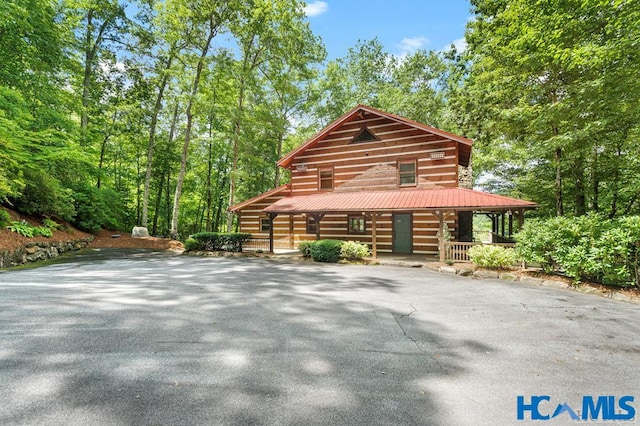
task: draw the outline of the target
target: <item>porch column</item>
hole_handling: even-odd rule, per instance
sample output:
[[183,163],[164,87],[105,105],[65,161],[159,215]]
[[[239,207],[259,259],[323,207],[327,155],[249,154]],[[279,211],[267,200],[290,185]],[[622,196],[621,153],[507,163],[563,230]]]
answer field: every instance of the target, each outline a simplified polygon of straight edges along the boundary
[[377,258],[377,228],[376,224],[378,216],[379,216],[383,213],[378,213],[372,212],[371,215],[372,237],[372,256],[374,259]]
[[275,218],[277,217],[277,213],[266,213],[268,214],[269,222],[269,253],[273,254],[274,252],[274,228],[273,223]]
[[513,213],[510,209],[507,213],[508,217],[508,236],[511,237],[512,237],[513,233]]
[[442,211],[435,211],[435,214],[438,219],[439,223],[438,242],[439,261],[444,263],[445,259],[445,248],[444,227],[445,223],[444,222],[444,215]]
[[293,214],[289,214],[289,243],[290,249],[294,249],[294,223]]
[[320,240],[320,222],[323,217],[324,217],[324,213],[313,213],[315,214],[310,214],[311,217],[313,217],[316,223],[316,240]]

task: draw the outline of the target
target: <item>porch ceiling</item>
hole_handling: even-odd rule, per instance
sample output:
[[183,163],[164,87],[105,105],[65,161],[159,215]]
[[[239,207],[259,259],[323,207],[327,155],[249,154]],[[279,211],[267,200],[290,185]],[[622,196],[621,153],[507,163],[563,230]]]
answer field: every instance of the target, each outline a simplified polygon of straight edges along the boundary
[[508,197],[460,188],[441,188],[437,189],[424,189],[358,192],[332,192],[286,197],[264,209],[264,212],[281,214],[339,212],[408,211],[451,209],[449,210],[467,211],[482,210],[480,211],[531,209],[538,207],[536,203]]

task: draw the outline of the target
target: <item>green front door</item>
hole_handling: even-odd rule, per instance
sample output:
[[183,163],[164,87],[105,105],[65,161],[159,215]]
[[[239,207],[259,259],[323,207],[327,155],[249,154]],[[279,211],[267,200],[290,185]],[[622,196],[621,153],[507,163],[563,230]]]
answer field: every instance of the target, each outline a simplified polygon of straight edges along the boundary
[[401,253],[408,254],[412,253],[412,214],[408,213],[398,213],[393,215],[393,253]]

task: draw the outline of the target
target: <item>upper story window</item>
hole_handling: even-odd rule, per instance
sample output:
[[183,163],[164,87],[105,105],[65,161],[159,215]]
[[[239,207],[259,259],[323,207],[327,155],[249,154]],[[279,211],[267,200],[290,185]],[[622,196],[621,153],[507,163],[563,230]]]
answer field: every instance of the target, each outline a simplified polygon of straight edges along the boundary
[[333,168],[320,168],[319,171],[319,190],[333,190]]
[[416,160],[411,160],[407,161],[398,161],[398,168],[399,186],[411,186],[416,185]]
[[380,139],[370,130],[366,127],[363,127],[356,135],[354,138],[351,143],[369,142],[374,141],[379,141]]

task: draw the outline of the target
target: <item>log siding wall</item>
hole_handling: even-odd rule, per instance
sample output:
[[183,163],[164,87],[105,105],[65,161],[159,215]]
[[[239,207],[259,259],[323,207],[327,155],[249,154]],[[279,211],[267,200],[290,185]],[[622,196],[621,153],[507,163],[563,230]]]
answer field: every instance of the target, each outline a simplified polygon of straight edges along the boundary
[[[420,189],[458,186],[458,158],[457,143],[445,138],[384,117],[367,113],[363,118],[345,123],[296,157],[291,164],[291,190],[265,198],[244,208],[239,213],[242,232],[248,232],[258,237],[268,238],[268,232],[260,231],[260,218],[266,217],[262,210],[287,195],[303,195],[319,193],[319,171],[333,169],[333,191],[358,191]],[[425,211],[413,211],[413,254],[438,255],[437,231],[439,222],[435,214]],[[295,248],[301,240],[314,240],[315,236],[306,233],[306,216],[300,214],[292,215],[281,214],[274,219],[274,244],[276,248]],[[348,213],[328,213],[320,220],[320,237],[325,238],[360,241],[371,245],[371,216],[366,217],[366,234],[348,234]],[[376,219],[377,250],[381,253],[391,253],[393,249],[393,212],[385,212]],[[400,161],[416,161],[416,185],[399,186],[397,166]],[[351,142],[364,126],[380,140]],[[452,234],[456,235],[457,217],[453,216],[446,222]],[[432,160],[431,153],[442,152],[445,157]]]

